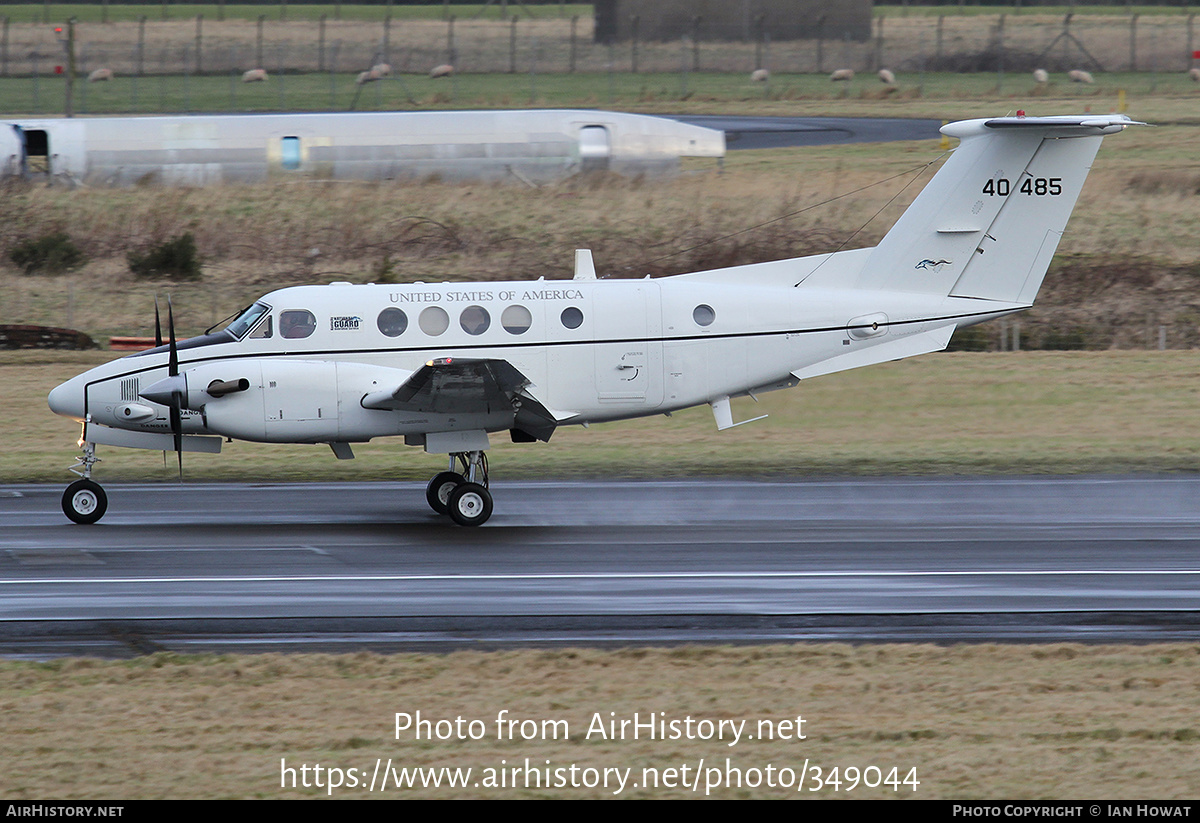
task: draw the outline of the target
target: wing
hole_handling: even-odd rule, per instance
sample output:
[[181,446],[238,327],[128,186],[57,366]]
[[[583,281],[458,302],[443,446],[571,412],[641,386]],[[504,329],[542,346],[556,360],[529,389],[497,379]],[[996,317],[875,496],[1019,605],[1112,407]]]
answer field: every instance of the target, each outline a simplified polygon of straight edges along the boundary
[[538,440],[548,441],[560,420],[573,416],[569,414],[556,415],[526,391],[533,384],[508,361],[497,359],[469,359],[448,357],[429,361],[394,389],[372,392],[362,399],[362,406],[369,409],[396,410],[442,414],[493,414],[510,410],[513,415],[512,431]]

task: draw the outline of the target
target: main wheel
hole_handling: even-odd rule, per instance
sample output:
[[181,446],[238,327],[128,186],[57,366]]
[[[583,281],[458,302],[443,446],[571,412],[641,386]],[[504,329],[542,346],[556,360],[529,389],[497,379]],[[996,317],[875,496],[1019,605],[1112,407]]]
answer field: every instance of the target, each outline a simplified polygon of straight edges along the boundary
[[444,471],[434,476],[427,486],[426,496],[428,504],[436,512],[440,514],[448,514],[450,509],[448,503],[450,495],[456,487],[465,482],[465,477],[453,471]]
[[62,496],[62,509],[69,519],[78,524],[92,524],[101,519],[107,509],[107,497],[101,486],[88,479],[81,479],[69,485]]
[[476,483],[464,482],[451,492],[448,502],[449,514],[456,523],[463,526],[479,526],[488,520],[493,510],[493,502],[489,491],[483,486]]

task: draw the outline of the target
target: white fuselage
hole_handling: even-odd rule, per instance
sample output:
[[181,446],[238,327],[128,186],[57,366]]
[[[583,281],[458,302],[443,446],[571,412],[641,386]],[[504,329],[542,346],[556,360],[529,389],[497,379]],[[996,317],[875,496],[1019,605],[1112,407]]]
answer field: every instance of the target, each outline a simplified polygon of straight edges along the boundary
[[[428,360],[449,357],[506,360],[532,382],[527,390],[564,424],[623,419],[676,410],[747,393],[791,386],[826,361],[853,356],[915,336],[996,315],[972,315],[953,298],[795,287],[781,266],[794,263],[797,280],[814,265],[811,258],[774,264],[769,282],[707,282],[701,275],[635,280],[530,281],[470,284],[335,285],[292,287],[269,293],[258,304],[270,307],[242,339],[179,348],[179,371],[187,376],[190,402],[184,403],[183,432],[271,442],[360,442],[381,436],[478,429],[496,431],[511,427],[511,417],[366,409],[361,402],[366,394],[401,383]],[[104,426],[144,432],[169,432],[168,408],[139,399],[140,393],[167,375],[167,352],[153,351],[115,360],[63,384],[50,398],[55,410]],[[202,390],[213,381],[249,380],[250,390],[213,401]],[[286,337],[283,326],[305,312],[313,317],[302,338]]]

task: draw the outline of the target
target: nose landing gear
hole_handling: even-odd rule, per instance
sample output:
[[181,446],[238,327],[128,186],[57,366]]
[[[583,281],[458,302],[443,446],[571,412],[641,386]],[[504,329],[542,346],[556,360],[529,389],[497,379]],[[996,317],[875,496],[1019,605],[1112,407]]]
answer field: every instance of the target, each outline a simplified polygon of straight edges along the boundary
[[92,466],[101,460],[95,456],[95,443],[83,442],[83,454],[71,470],[82,478],[69,485],[64,492],[62,499],[62,510],[69,519],[78,524],[92,524],[100,520],[107,510],[107,496],[100,485],[91,480]]

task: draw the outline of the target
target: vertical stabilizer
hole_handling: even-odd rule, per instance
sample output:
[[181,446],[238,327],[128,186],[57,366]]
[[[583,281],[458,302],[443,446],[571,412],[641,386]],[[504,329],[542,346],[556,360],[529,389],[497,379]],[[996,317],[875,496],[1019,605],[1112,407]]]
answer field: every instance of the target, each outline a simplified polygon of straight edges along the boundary
[[1119,131],[1134,122],[1122,115],[1055,117],[1011,117],[958,122],[942,128],[943,133],[962,140],[958,148],[873,251],[856,284],[858,288],[982,298],[1010,302],[1032,302],[1076,202],[1103,136]]

